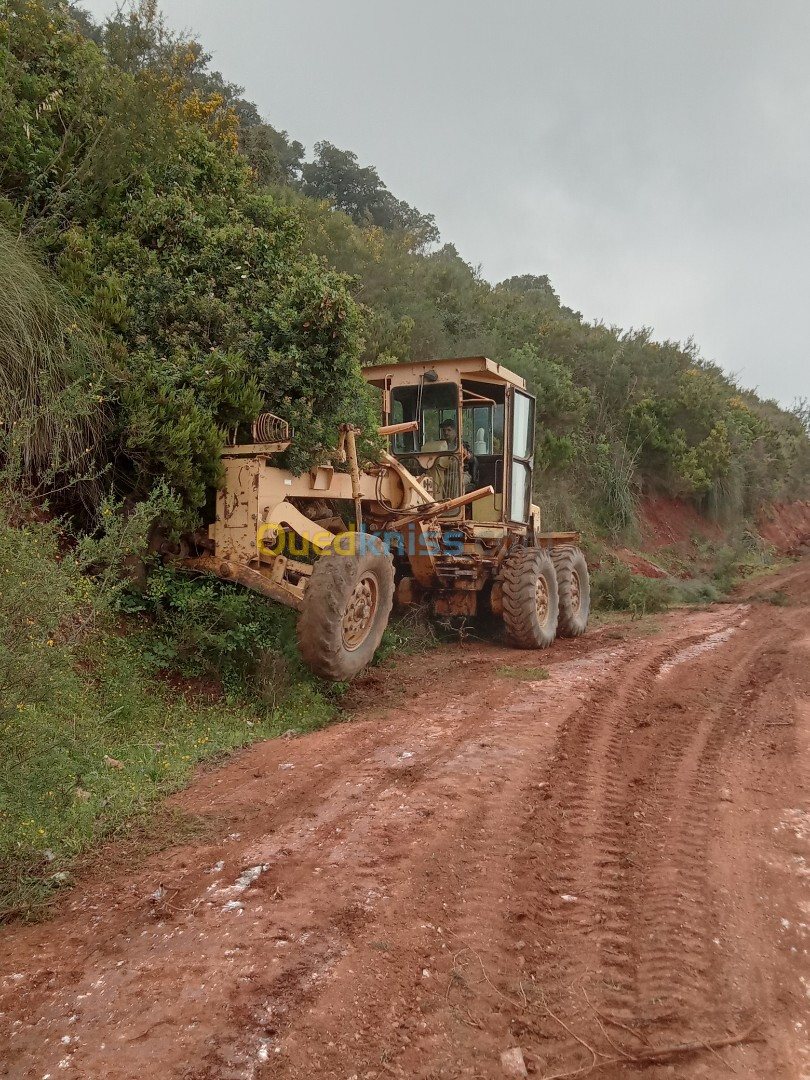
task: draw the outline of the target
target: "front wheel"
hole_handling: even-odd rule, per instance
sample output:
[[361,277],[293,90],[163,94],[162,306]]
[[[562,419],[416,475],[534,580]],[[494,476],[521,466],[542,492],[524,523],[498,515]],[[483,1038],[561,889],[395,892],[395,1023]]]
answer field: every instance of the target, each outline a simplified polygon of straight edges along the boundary
[[394,571],[392,561],[381,545],[368,542],[366,551],[359,555],[326,555],[316,563],[307,586],[297,629],[298,644],[303,660],[315,674],[334,682],[350,680],[370,663],[379,645],[388,622],[394,596]]
[[507,636],[511,644],[519,648],[532,649],[549,647],[555,639],[558,619],[558,598],[557,579],[553,562],[547,551],[531,548],[521,548],[508,556],[504,567],[502,593],[504,622]]

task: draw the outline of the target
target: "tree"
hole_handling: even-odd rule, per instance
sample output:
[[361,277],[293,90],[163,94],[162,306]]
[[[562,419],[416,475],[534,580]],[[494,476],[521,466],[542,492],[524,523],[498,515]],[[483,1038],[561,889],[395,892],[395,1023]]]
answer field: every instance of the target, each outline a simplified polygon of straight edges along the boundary
[[146,5],[146,31],[128,22],[127,70],[105,61],[96,45],[80,34],[66,12],[37,0],[10,0],[0,22],[1,102],[4,122],[0,131],[1,213],[49,265],[94,326],[102,330],[110,352],[106,371],[81,370],[76,377],[95,387],[101,379],[112,420],[108,450],[119,492],[142,499],[160,477],[184,498],[190,520],[205,501],[207,487],[220,481],[223,434],[265,409],[286,417],[296,434],[288,465],[300,471],[336,440],[338,423],[354,421],[367,432],[375,430],[369,395],[359,370],[363,314],[350,295],[350,281],[303,250],[303,232],[298,214],[258,188],[247,162],[238,154],[229,112],[218,93],[208,98],[141,59],[151,54],[152,6]]
[[234,106],[240,118],[240,148],[247,158],[255,172],[259,185],[291,185],[297,183],[300,177],[305,149],[301,143],[295,140],[290,140],[286,131],[279,131],[266,122],[246,123],[241,116],[239,102]]
[[795,401],[792,411],[793,415],[798,419],[808,433],[810,435],[810,399],[804,398],[800,398]]
[[433,215],[425,215],[392,195],[372,166],[359,166],[357,154],[341,149],[326,141],[315,143],[315,156],[312,162],[304,164],[301,169],[301,189],[307,197],[328,202],[332,207],[345,213],[358,225],[375,225],[407,234],[410,239],[410,251],[422,251],[440,238]]

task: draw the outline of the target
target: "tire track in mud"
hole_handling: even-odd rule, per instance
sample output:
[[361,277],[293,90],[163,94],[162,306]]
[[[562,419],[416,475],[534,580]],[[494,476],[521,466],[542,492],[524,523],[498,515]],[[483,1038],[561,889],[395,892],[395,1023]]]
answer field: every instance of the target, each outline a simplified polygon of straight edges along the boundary
[[[416,888],[408,899],[410,908],[444,929],[447,951],[440,967],[447,1024],[469,1047],[471,1014],[489,1006],[491,1023],[504,1040],[523,1030],[540,1037],[545,1051],[554,1045],[556,1034],[550,1024],[541,1033],[527,1012],[531,995],[554,993],[547,976],[554,952],[564,953],[571,939],[563,930],[573,926],[580,935],[591,929],[586,912],[571,900],[578,880],[570,859],[577,850],[579,832],[591,843],[601,827],[595,814],[606,783],[591,792],[595,768],[581,768],[584,754],[597,758],[604,773],[610,761],[609,747],[621,718],[644,701],[657,672],[666,662],[728,627],[729,619],[742,619],[744,612],[728,608],[722,612],[692,614],[685,627],[669,627],[665,635],[599,651],[584,659],[553,667],[550,681],[536,685],[536,696],[524,692],[526,707],[518,708],[502,703],[489,738],[497,758],[508,761],[508,784],[477,801],[472,815],[467,801],[465,828],[453,819],[442,819],[445,836],[433,838],[442,866],[427,891],[433,902],[426,912]],[[440,767],[436,776],[470,775],[470,760],[450,759]],[[549,860],[543,840],[556,816],[558,849]],[[532,948],[522,939],[539,939],[541,964],[536,977],[532,971]],[[625,939],[615,942],[618,957],[624,957]],[[549,864],[554,866],[555,883],[547,881]],[[610,718],[597,705],[608,700]],[[538,728],[542,725],[550,730],[545,742]],[[592,737],[582,747],[583,730]],[[570,738],[575,730],[581,741]]]
[[[586,977],[590,969],[603,970],[602,984],[612,1008],[621,1009],[634,977],[632,954],[632,928],[625,887],[634,861],[625,841],[627,791],[636,779],[628,774],[625,750],[628,730],[636,730],[631,717],[642,714],[661,667],[730,622],[726,615],[704,623],[698,633],[693,628],[659,643],[649,642],[639,658],[617,665],[594,695],[587,699],[560,735],[549,771],[555,779],[536,815],[529,820],[524,842],[528,857],[515,867],[515,878],[532,880],[539,898],[518,915],[519,932],[524,922],[534,926],[540,946],[537,980],[551,1006],[568,1007],[572,984]],[[571,1041],[558,1024],[551,1022],[540,1025],[545,1044],[562,1054]]]
[[[29,972],[30,979],[0,986],[0,1009],[15,1025],[5,1062],[13,1080],[50,1074],[69,1080],[133,1080],[158,1059],[166,1080],[308,1080],[312,1077],[486,1078],[500,1075],[499,1053],[518,1039],[539,1078],[591,1067],[578,1036],[605,1052],[737,1030],[757,1001],[748,955],[733,957],[723,932],[724,917],[739,929],[761,924],[745,915],[758,890],[746,858],[733,866],[739,897],[719,898],[722,879],[708,862],[719,841],[714,822],[720,785],[760,689],[782,669],[778,654],[796,625],[780,610],[763,630],[757,609],[732,606],[674,614],[657,621],[653,634],[616,642],[597,634],[574,645],[561,641],[544,658],[550,679],[512,682],[494,672],[505,656],[476,647],[450,661],[410,661],[418,691],[381,714],[375,701],[362,722],[255,748],[215,773],[203,774],[179,804],[220,814],[225,839],[173,849],[138,870],[77,890],[68,913],[46,927],[15,930],[5,972]],[[166,910],[150,910],[149,895],[159,880],[168,888]],[[717,991],[731,971],[736,990],[723,1001]],[[529,670],[536,657],[510,653],[508,661]],[[609,1080],[632,1067],[605,1065],[598,1073]],[[735,819],[741,852],[748,822]],[[714,1076],[710,1071],[677,1071],[682,1077]],[[745,1080],[778,1074],[760,1067]]]
[[[553,726],[547,741],[550,750],[559,725],[586,715],[596,737],[612,730],[593,711],[594,692],[601,695],[606,663],[614,689],[611,714],[618,718],[645,701],[646,690],[663,664],[727,625],[728,612],[706,618],[702,630],[682,629],[660,645],[649,642],[602,650],[581,660],[555,666],[550,683],[523,684],[501,700],[496,720],[485,734],[459,731],[454,746],[448,746],[446,730],[435,747],[417,739],[419,764],[386,763],[388,784],[369,784],[362,793],[363,809],[351,826],[341,818],[347,836],[335,845],[333,813],[312,839],[315,850],[325,847],[332,853],[315,855],[311,861],[353,868],[355,891],[362,885],[372,902],[357,901],[358,933],[342,936],[340,956],[332,942],[332,968],[350,948],[361,948],[364,930],[386,939],[396,934],[389,912],[376,910],[378,896],[396,904],[396,918],[412,926],[426,957],[435,951],[437,926],[445,925],[450,936],[453,959],[447,985],[450,990],[459,971],[475,981],[477,965],[495,975],[500,970],[499,947],[508,930],[500,924],[519,848],[511,834],[536,799],[540,775],[554,775],[555,765],[539,757],[538,722]],[[264,993],[284,1033],[307,1063],[295,1076],[326,1067],[311,1056],[313,1039],[302,1040],[306,1009],[321,990],[329,997],[330,967],[311,973],[304,961],[294,977],[283,966]],[[431,838],[431,864],[412,851],[420,827],[433,821],[442,829]],[[380,879],[376,862],[364,869],[364,854],[384,847],[387,853],[385,874]],[[321,923],[338,898],[315,888]],[[215,1072],[234,1051],[226,1046],[213,1052],[206,1066]],[[505,1001],[522,992],[507,984],[493,1004],[506,1015]],[[248,862],[268,857],[255,843],[247,854]],[[397,862],[409,866],[404,878],[395,871]],[[472,720],[477,702],[469,701],[467,719]],[[474,776],[480,781],[471,793],[470,782]],[[316,948],[309,959],[317,959],[321,950]],[[439,906],[439,895],[448,898]]]
[[[408,871],[430,821],[445,807],[442,837],[466,836],[472,852],[480,843],[485,821],[502,793],[483,779],[471,800],[470,779],[493,759],[499,769],[518,768],[522,750],[508,747],[486,731],[492,687],[477,685],[463,695],[456,694],[430,719],[431,698],[420,711],[418,696],[401,715],[379,727],[361,725],[324,732],[321,741],[349,750],[338,758],[323,754],[308,759],[311,790],[295,770],[267,807],[259,807],[230,780],[230,797],[221,793],[215,775],[203,776],[201,787],[232,814],[234,803],[254,812],[222,845],[196,850],[194,863],[167,882],[167,902],[151,907],[148,898],[155,881],[122,895],[120,908],[128,923],[122,933],[120,918],[95,915],[99,903],[73,902],[80,921],[73,934],[92,940],[90,963],[73,973],[49,970],[30,1019],[22,1023],[10,1062],[13,1076],[29,1076],[22,1063],[43,1030],[70,1031],[73,1015],[97,1035],[102,1051],[80,1044],[37,1051],[45,1069],[59,1068],[66,1080],[93,1075],[102,1059],[105,1080],[135,1076],[161,1044],[165,1074],[191,1078],[256,1077],[279,1041],[327,988],[342,960],[374,926],[386,901],[423,910],[424,901],[411,895],[426,879]],[[500,706],[508,711],[513,698],[515,723],[536,718],[537,704],[525,701],[527,683],[513,683],[508,693],[495,692]],[[245,756],[253,762],[264,749],[279,769],[299,761],[307,740],[270,744]],[[209,1022],[199,1019],[203,1000],[207,1013],[221,1016],[193,1068],[184,1064]],[[178,991],[167,1019],[161,954],[170,956]],[[128,1053],[126,1065],[103,1048],[113,1040]],[[241,773],[263,789],[263,771],[245,766]],[[235,884],[249,870],[254,871],[244,889]]]
[[682,1022],[688,1030],[694,1020],[712,1012],[712,985],[710,980],[712,909],[707,852],[711,829],[710,814],[717,803],[716,763],[728,733],[725,723],[728,700],[737,692],[739,681],[759,647],[753,646],[722,681],[720,698],[713,700],[692,728],[693,715],[670,709],[662,715],[667,731],[643,751],[643,768],[656,777],[652,790],[645,786],[643,797],[633,803],[644,820],[654,820],[653,831],[645,844],[635,844],[634,871],[631,875],[629,925],[636,928],[631,940],[635,977],[631,1000],[613,1003],[616,1008],[623,1005],[645,1024]]
[[[537,977],[550,1004],[576,1026],[589,1028],[604,1048],[598,1017],[611,1024],[614,1038],[626,1024],[642,1036],[632,1044],[639,1050],[648,1036],[670,1041],[730,1020],[717,1005],[720,988],[712,978],[713,935],[717,932],[708,850],[718,793],[717,766],[726,741],[738,726],[734,708],[762,651],[779,645],[787,631],[778,628],[764,635],[746,626],[744,611],[738,610],[716,628],[656,650],[621,672],[621,686],[601,711],[592,700],[566,726],[555,755],[556,791],[530,825],[530,861],[517,874],[531,875],[540,892],[532,914],[545,933]],[[588,1063],[580,1046],[549,1017],[537,1030],[555,1060],[574,1060],[573,1067]],[[731,663],[720,650],[733,635],[737,637]]]

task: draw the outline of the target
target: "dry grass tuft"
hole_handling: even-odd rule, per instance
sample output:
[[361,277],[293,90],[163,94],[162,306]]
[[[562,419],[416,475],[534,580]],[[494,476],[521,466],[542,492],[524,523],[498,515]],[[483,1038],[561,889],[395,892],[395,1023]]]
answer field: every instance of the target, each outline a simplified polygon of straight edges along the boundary
[[58,284],[46,275],[18,238],[0,226],[0,463],[6,482],[30,494],[44,495],[56,487],[79,484],[85,500],[91,493],[99,468],[98,456],[110,415],[105,387],[108,359],[103,343],[89,329],[62,292]]

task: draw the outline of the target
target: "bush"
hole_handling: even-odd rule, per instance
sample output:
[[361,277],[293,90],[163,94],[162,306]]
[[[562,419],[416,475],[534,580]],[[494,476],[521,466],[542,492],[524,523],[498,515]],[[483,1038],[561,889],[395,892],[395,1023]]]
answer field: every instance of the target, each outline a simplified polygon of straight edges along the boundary
[[715,554],[711,580],[724,593],[730,592],[741,580],[766,571],[774,565],[774,551],[748,531],[738,543],[722,545]]
[[[29,520],[16,525],[0,513],[0,919],[33,913],[67,878],[73,859],[97,839],[128,827],[162,796],[187,780],[195,764],[207,757],[289,729],[308,730],[330,721],[337,707],[334,690],[324,691],[314,676],[302,674],[291,631],[292,613],[237,588],[157,571],[144,600],[136,601],[120,571],[132,556],[139,556],[156,508],[153,501],[127,517],[111,508],[105,529],[75,545],[58,522]],[[191,675],[214,675],[202,696]],[[151,610],[123,618],[120,611],[128,606]],[[87,559],[95,573],[82,573]]]
[[679,581],[676,587],[676,592],[678,599],[687,604],[708,604],[715,603],[721,600],[725,594],[719,589],[712,582],[698,579]]
[[221,682],[229,701],[255,697],[271,706],[283,699],[291,684],[297,682],[321,685],[303,666],[296,649],[295,613],[239,586],[162,567],[151,573],[145,594],[130,594],[122,604],[127,610],[141,612],[148,617],[148,627],[138,637],[145,663],[154,671],[175,671],[188,676],[210,676]]
[[605,611],[630,611],[634,618],[667,610],[675,600],[673,584],[663,579],[651,579],[635,574],[625,565],[617,560],[609,560],[591,574],[591,596],[593,609]]

